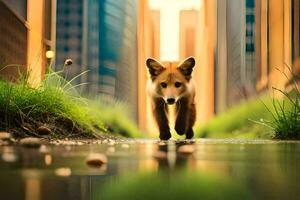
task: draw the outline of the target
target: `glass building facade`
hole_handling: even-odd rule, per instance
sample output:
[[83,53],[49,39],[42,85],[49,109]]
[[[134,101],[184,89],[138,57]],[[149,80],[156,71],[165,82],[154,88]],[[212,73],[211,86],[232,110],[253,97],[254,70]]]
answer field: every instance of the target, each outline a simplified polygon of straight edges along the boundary
[[80,77],[75,84],[86,82],[87,84],[83,90],[91,96],[104,95],[126,102],[133,112],[133,117],[136,118],[137,108],[137,0],[57,0],[57,25],[56,66],[61,67],[66,58],[71,58],[74,62],[73,66],[68,69],[68,76],[73,77],[84,71],[88,70],[87,74]]

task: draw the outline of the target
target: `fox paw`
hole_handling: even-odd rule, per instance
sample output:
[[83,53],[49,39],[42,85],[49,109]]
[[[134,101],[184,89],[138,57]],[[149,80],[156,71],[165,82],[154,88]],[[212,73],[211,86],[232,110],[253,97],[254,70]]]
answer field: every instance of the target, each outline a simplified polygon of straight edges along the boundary
[[159,138],[162,140],[169,140],[171,137],[171,133],[169,132],[163,132],[162,134],[161,132]]
[[187,130],[189,131],[186,132],[186,139],[192,139],[194,135],[193,129],[191,128]]
[[176,131],[178,135],[184,135],[185,133],[185,126],[184,126],[180,124],[181,125],[176,124],[175,127],[175,131]]

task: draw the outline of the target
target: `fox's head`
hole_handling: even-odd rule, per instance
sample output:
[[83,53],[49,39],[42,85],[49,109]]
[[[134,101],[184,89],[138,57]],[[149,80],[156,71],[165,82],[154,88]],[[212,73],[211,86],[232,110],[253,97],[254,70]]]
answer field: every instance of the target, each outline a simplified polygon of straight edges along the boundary
[[150,88],[151,95],[159,98],[159,97],[163,98],[166,103],[170,105],[175,103],[189,91],[189,84],[191,77],[192,72],[195,65],[195,60],[193,57],[189,57],[179,64],[175,63],[167,62],[165,63],[161,63],[149,57],[146,62],[151,79],[152,82]]

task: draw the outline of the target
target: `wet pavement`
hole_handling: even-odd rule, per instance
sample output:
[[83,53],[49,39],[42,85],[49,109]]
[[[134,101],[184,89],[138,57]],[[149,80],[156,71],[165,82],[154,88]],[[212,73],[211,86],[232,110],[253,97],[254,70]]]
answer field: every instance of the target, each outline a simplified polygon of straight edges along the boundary
[[[157,140],[138,140],[111,141],[89,144],[72,142],[63,144],[59,143],[44,145],[38,148],[29,148],[18,145],[12,146],[0,146],[0,189],[1,199],[26,199],[30,200],[41,199],[61,199],[65,200],[72,199],[197,199],[300,199],[300,143],[262,140],[223,140],[203,139],[191,141],[184,141],[174,140],[164,143]],[[108,162],[97,165],[88,165],[87,160],[91,154],[105,155]]]

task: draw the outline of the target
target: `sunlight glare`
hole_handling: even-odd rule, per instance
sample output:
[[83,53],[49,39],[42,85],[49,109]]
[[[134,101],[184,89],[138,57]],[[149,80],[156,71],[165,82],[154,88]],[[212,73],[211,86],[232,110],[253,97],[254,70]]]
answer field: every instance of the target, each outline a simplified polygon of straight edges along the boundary
[[180,29],[179,25],[180,19],[180,10],[199,10],[202,5],[202,0],[163,0],[165,1],[157,0],[150,0],[149,5],[150,9],[156,10],[160,10],[160,61],[179,61],[179,40],[180,36],[179,35]]

